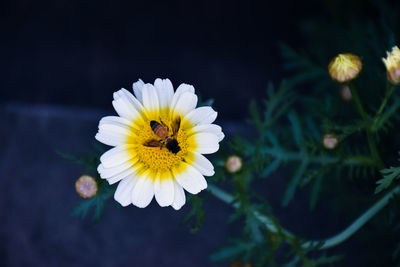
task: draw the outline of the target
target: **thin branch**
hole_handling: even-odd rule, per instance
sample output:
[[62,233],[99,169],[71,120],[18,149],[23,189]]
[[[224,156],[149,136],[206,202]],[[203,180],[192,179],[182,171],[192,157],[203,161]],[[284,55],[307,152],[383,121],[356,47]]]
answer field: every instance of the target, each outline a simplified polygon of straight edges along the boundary
[[[400,185],[390,191],[367,210],[351,224],[347,228],[341,232],[332,237],[322,240],[311,240],[303,244],[303,248],[309,248],[316,244],[323,243],[323,244],[319,249],[321,250],[330,248],[335,246],[343,242],[355,233],[388,204],[390,198],[395,194],[400,192]],[[233,207],[238,208],[240,204],[236,203],[233,203],[234,199],[230,194],[224,191],[213,185],[208,185],[208,189],[214,196],[227,203],[233,205]],[[279,231],[271,219],[267,216],[262,214],[257,211],[253,211],[253,213],[257,219],[261,221],[269,231],[276,233]],[[282,232],[290,238],[293,238],[294,236],[291,232],[285,229],[282,229]]]

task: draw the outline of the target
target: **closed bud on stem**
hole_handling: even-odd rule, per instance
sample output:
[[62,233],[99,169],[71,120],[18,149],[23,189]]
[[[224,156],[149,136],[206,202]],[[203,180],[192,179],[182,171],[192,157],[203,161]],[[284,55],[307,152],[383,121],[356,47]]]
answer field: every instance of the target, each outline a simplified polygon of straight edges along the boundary
[[387,78],[389,82],[395,85],[399,85],[400,83],[400,49],[396,46],[394,47],[393,47],[391,52],[387,52],[387,57],[382,59],[385,65],[387,72]]
[[90,198],[96,195],[98,190],[98,186],[96,181],[92,176],[88,175],[81,175],[77,180],[75,184],[75,188],[77,193],[83,198]]
[[242,160],[239,156],[233,155],[227,158],[225,165],[227,170],[227,171],[231,173],[235,173],[239,171],[242,167]]
[[341,96],[344,101],[351,101],[352,99],[352,95],[350,89],[348,85],[343,85],[340,90],[340,94]]
[[328,134],[325,134],[322,141],[325,148],[330,150],[335,149],[339,142],[335,134],[331,133],[326,133]]
[[330,77],[334,80],[340,83],[345,83],[350,81],[356,78],[359,74],[362,68],[362,64],[361,59],[357,56],[353,54],[349,53],[339,54],[330,61],[328,68]]

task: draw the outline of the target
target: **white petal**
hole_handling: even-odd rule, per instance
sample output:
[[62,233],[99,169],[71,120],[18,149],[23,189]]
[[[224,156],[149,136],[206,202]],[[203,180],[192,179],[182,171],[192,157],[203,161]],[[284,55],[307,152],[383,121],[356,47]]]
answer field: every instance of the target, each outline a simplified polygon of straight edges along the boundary
[[127,90],[125,88],[121,88],[121,89],[113,94],[114,100],[123,99],[130,103],[139,113],[143,108],[143,107],[142,103]]
[[162,207],[168,206],[172,204],[174,199],[174,183],[172,177],[170,178],[161,178],[159,176],[155,182],[154,187],[155,198],[159,205]]
[[110,134],[104,133],[97,133],[95,136],[96,140],[106,145],[112,146],[116,146],[120,145],[124,143],[126,139],[119,135]]
[[195,91],[193,86],[186,84],[181,84],[177,89],[171,101],[171,102],[170,106],[173,107],[175,106],[179,99],[182,94],[186,92],[190,92],[194,94]]
[[143,208],[149,205],[154,195],[154,184],[151,178],[146,177],[146,175],[141,175],[143,176],[139,177],[131,196],[132,202],[132,204],[140,208]]
[[205,179],[201,173],[198,170],[184,162],[182,162],[183,166],[182,167],[183,171],[174,173],[175,178],[178,183],[187,191],[190,193],[195,194],[199,193],[203,189],[207,188],[207,183]]
[[156,79],[154,83],[154,88],[155,86],[158,95],[159,103],[161,108],[168,107],[170,106],[174,93],[173,86],[170,80],[168,79]]
[[107,179],[107,180],[110,185],[120,181],[121,180],[135,173],[136,169],[136,168],[131,167],[119,173],[108,178]]
[[124,99],[120,98],[121,99],[114,100],[113,99],[112,104],[114,108],[120,117],[126,118],[126,119],[131,121],[136,119],[139,115],[139,114],[136,109],[132,108],[131,104]]
[[222,141],[225,136],[222,131],[222,129],[220,126],[213,124],[201,124],[203,125],[198,125],[192,128],[192,131],[195,133],[203,132],[206,133],[212,133],[216,135],[218,137],[219,141]]
[[132,87],[135,95],[138,100],[142,103],[143,103],[142,98],[142,88],[144,84],[144,83],[140,78],[137,82],[133,83]]
[[154,86],[150,84],[145,84],[142,89],[143,99],[143,104],[147,111],[155,111],[159,110],[159,105],[158,96],[156,90]]
[[105,168],[103,164],[99,164],[97,171],[99,172],[100,176],[100,177],[104,179],[109,178],[124,171],[129,168],[133,165],[133,162],[129,161],[128,161],[121,164],[111,168]]
[[212,164],[207,158],[200,154],[195,152],[193,152],[193,156],[194,156],[193,162],[189,163],[192,165],[198,170],[199,170],[202,175],[207,176],[212,176],[215,174],[213,165]]
[[114,100],[112,103],[119,116],[123,117],[131,121],[137,118],[142,113],[143,107],[141,103],[129,92],[125,89],[123,88],[113,94]]
[[183,115],[187,114],[195,108],[197,104],[197,100],[198,100],[196,95],[190,92],[186,92],[181,95],[176,104],[173,108],[173,113],[177,115],[179,114],[183,114]]
[[100,120],[99,125],[103,124],[104,123],[116,123],[120,125],[126,127],[130,127],[128,126],[132,123],[130,121],[122,117],[114,116],[105,116]]
[[182,187],[175,181],[174,182],[174,199],[172,205],[172,206],[175,210],[179,210],[185,203],[186,200],[184,191]]
[[193,110],[188,114],[185,116],[185,120],[187,120],[196,125],[206,124],[210,124],[216,120],[217,114],[211,107],[200,107]]
[[104,153],[100,158],[101,163],[107,168],[114,167],[119,165],[129,160],[134,157],[133,156],[129,151],[130,150],[129,146],[121,145],[123,146],[118,146],[111,149]]
[[104,134],[118,137],[123,140],[130,134],[130,130],[129,121],[123,118],[114,116],[108,116],[102,118],[99,123],[99,133],[104,133]]
[[119,183],[114,195],[114,199],[118,202],[123,206],[127,206],[132,203],[131,200],[131,196],[138,178],[132,175],[124,179]]
[[210,154],[216,152],[219,148],[219,143],[218,145],[219,140],[217,136],[217,135],[209,133],[198,133],[189,137],[188,140],[191,144],[193,141],[196,145],[195,151],[202,154]]

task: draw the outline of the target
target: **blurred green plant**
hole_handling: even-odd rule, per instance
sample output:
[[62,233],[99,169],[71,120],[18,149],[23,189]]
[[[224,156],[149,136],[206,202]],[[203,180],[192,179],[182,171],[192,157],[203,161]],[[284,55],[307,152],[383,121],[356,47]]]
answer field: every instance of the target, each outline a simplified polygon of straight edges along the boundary
[[98,188],[97,194],[93,197],[82,201],[72,210],[71,215],[79,217],[83,219],[93,210],[93,221],[99,221],[103,210],[106,203],[114,193],[117,187],[113,186],[110,186],[106,180],[100,178],[97,169],[99,162],[100,155],[105,152],[104,148],[97,143],[93,144],[93,150],[89,152],[73,155],[61,152],[57,152],[58,155],[67,160],[69,160],[77,164],[81,165],[85,173],[89,173],[95,178]]
[[[398,4],[382,1],[366,1],[355,3],[331,0],[314,18],[299,23],[307,44],[299,51],[284,43],[278,44],[284,60],[283,66],[288,73],[287,78],[277,86],[270,82],[264,101],[252,101],[249,108],[249,122],[258,134],[254,137],[234,136],[213,161],[216,168],[216,175],[209,179],[208,193],[189,197],[191,207],[182,223],[191,223],[191,231],[196,232],[201,226],[206,215],[203,203],[209,195],[213,195],[234,207],[230,220],[243,225],[241,234],[228,240],[227,244],[209,256],[212,261],[234,262],[238,260],[250,263],[254,266],[312,266],[336,264],[348,255],[328,254],[325,250],[340,244],[357,233],[367,241],[378,235],[387,235],[387,241],[379,240],[366,255],[374,255],[378,251],[384,254],[373,259],[375,266],[384,266],[392,264],[399,259],[400,251],[400,202],[399,191],[400,166],[395,166],[399,144],[400,99],[395,85],[388,83],[381,58],[395,43],[394,32],[399,32],[399,22],[394,19],[400,9]],[[282,226],[268,201],[268,196],[257,187],[266,179],[276,179],[276,172],[286,173],[289,179],[281,201],[282,208],[291,205],[299,191],[306,192],[309,197],[309,209],[313,210],[320,205],[331,208],[346,205],[346,215],[362,214],[341,232],[327,239],[311,240],[294,234]],[[72,214],[84,217],[93,209],[95,219],[99,218],[105,203],[116,190],[99,177],[96,170],[102,150],[97,149],[96,153],[74,156],[62,155],[80,164],[95,177],[100,188],[96,197],[83,201]],[[327,67],[332,56],[349,50],[362,58],[363,70],[357,79],[345,85],[336,83],[329,77]],[[225,159],[232,154],[240,156],[243,164],[239,171],[232,173],[226,170]],[[331,200],[321,198],[322,193],[336,191],[341,197]],[[347,85],[352,98],[343,99],[338,92]],[[331,147],[323,141],[327,134],[335,143]],[[375,227],[370,231],[358,231],[367,223]],[[357,204],[371,205],[363,214]],[[217,185],[230,187],[231,194],[221,190]],[[370,20],[369,12],[376,9],[375,20]],[[384,217],[388,217],[386,225],[382,222]],[[385,257],[388,252],[391,256]]]
[[[381,12],[377,24],[355,11],[347,7],[345,14],[353,13],[343,20],[306,21],[301,25],[312,44],[304,48],[301,53],[284,43],[279,44],[284,60],[283,66],[291,74],[276,88],[270,83],[267,92],[267,98],[260,105],[254,101],[250,106],[250,122],[258,132],[258,137],[250,140],[237,136],[231,142],[231,153],[243,157],[243,168],[239,174],[225,174],[235,187],[232,196],[210,186],[210,191],[236,208],[235,219],[243,218],[243,235],[239,238],[233,239],[224,247],[211,256],[211,260],[234,262],[237,258],[257,266],[315,266],[335,263],[345,257],[318,252],[341,244],[369,222],[382,226],[378,219],[371,220],[386,206],[393,219],[400,213],[393,204],[399,197],[400,188],[396,181],[400,176],[399,167],[384,167],[393,163],[399,144],[397,136],[399,128],[396,123],[400,120],[399,99],[395,86],[387,82],[382,57],[395,43],[393,32],[400,26],[389,20],[395,15],[384,1],[368,4]],[[342,232],[324,240],[316,241],[303,239],[286,230],[273,215],[265,197],[256,196],[254,190],[261,179],[276,179],[274,173],[293,170],[282,198],[282,206],[290,205],[299,190],[308,192],[310,209],[314,209],[318,204],[321,191],[340,187],[345,183],[363,181],[368,191],[360,198],[349,196],[349,200],[373,204]],[[331,80],[328,74],[327,66],[330,59],[336,53],[349,50],[361,56],[364,64],[361,77],[347,85],[351,93],[351,102],[345,103],[338,93],[342,86]],[[324,146],[323,138],[328,132],[337,138],[338,145],[332,149]],[[398,259],[400,245],[388,236],[387,240],[393,251],[392,260]],[[395,263],[389,258],[383,259],[379,257],[378,266]],[[400,237],[398,231],[387,228],[387,234]],[[331,2],[332,9],[339,8],[340,4]],[[361,213],[355,208],[347,207],[354,213]],[[340,12],[330,10],[336,17]],[[378,199],[375,194],[385,194]]]

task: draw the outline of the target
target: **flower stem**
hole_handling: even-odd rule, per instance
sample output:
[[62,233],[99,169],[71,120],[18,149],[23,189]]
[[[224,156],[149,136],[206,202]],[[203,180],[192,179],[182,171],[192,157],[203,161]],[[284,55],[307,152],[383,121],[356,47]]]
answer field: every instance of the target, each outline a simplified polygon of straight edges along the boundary
[[[390,198],[395,194],[400,192],[400,187],[397,186],[386,194],[373,205],[344,230],[338,234],[330,238],[324,240],[324,245],[319,249],[326,249],[337,245],[343,242],[360,229],[364,225],[374,216],[388,204]],[[312,241],[304,244],[304,246],[308,246],[312,244]]]
[[[347,228],[341,232],[332,237],[322,240],[311,240],[303,244],[303,248],[308,248],[319,243],[324,243],[319,249],[321,250],[330,248],[335,246],[343,242],[355,233],[364,225],[374,216],[388,204],[390,198],[395,194],[400,192],[400,186],[397,186],[386,194],[367,210],[351,224]],[[263,223],[268,230],[275,233],[281,231],[289,238],[293,238],[295,237],[292,233],[287,230],[283,229],[277,229],[272,219],[267,216],[262,214],[257,211],[253,211],[253,213],[258,220]],[[233,205],[233,207],[238,208],[240,204],[236,203],[232,203],[234,199],[230,194],[224,191],[213,185],[208,185],[208,189],[214,196],[227,203]]]
[[376,128],[379,120],[385,108],[388,101],[395,90],[396,88],[396,86],[390,83],[388,83],[384,99],[383,100],[375,117],[371,128],[373,132],[379,129]]
[[380,169],[383,169],[384,167],[383,161],[380,157],[378,152],[376,143],[371,130],[371,125],[368,120],[366,113],[361,103],[361,101],[356,89],[353,84],[350,84],[349,87],[355,103],[358,111],[360,115],[366,126],[366,131],[368,143],[371,154],[375,161],[376,166]]

